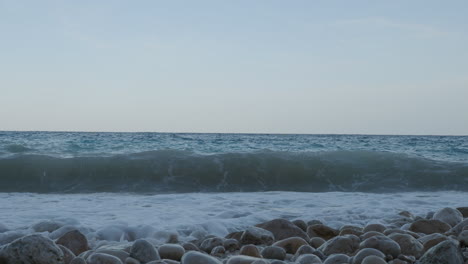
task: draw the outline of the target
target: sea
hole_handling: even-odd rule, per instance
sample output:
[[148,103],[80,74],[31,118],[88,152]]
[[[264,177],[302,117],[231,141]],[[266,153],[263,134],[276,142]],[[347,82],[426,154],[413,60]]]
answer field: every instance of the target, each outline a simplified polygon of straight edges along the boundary
[[336,228],[346,224],[363,225],[370,223],[386,223],[404,211],[423,217],[429,212],[445,207],[468,206],[468,136],[326,135],[272,134],[126,133],[54,132],[28,132],[0,131],[0,245],[12,237],[34,232],[38,223],[59,223],[64,228],[76,228],[86,234],[90,240],[123,242],[140,238],[163,239],[175,234],[182,240],[190,240],[208,234],[220,236],[275,218],[317,220]]

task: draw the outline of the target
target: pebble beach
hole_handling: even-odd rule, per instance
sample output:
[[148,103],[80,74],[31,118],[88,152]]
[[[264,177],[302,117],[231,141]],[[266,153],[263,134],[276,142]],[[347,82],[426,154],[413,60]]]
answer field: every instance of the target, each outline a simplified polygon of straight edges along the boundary
[[346,263],[353,264],[468,264],[468,207],[451,208],[447,207],[428,213],[424,216],[416,216],[408,211],[401,211],[396,218],[386,220],[386,224],[344,225],[338,228],[331,227],[319,220],[311,219],[297,219],[293,221],[279,218],[249,226],[244,230],[233,232],[223,237],[200,233],[198,238],[182,242],[178,234],[169,232],[157,238],[136,239],[131,237],[123,238],[119,241],[97,240],[85,235],[77,229],[71,228],[58,221],[41,221],[30,227],[31,234],[22,236],[17,232],[10,232],[7,227],[0,225],[0,263],[5,264],[141,264],[154,264],[158,263],[175,264],[279,264],[286,263],[309,264],[342,264]]

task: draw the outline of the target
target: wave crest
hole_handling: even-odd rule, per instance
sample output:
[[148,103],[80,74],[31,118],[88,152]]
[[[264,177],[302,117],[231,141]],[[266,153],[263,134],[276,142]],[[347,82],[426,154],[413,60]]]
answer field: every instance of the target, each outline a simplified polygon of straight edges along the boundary
[[6,150],[11,153],[21,153],[31,151],[32,149],[19,144],[10,144],[5,147]]
[[366,192],[428,190],[468,190],[468,164],[437,161],[409,156],[405,154],[367,151],[289,152],[264,151],[252,153],[233,153],[202,155],[186,151],[162,150],[109,157],[87,157],[61,158],[39,155],[18,155],[0,160],[0,192],[73,192],[136,192],[143,193],[166,192],[186,192],[207,191],[218,192],[241,191],[305,191],[309,192],[332,191],[361,191]]

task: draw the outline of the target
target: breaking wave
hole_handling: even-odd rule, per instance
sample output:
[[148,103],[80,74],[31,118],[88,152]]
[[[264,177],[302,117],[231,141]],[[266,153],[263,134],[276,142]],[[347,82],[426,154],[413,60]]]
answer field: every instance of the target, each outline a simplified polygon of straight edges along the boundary
[[212,192],[251,191],[301,191],[305,192],[348,191],[374,192],[387,191],[455,190],[468,191],[468,164],[433,160],[389,152],[359,151],[293,152],[264,151],[251,153],[231,153],[204,155],[191,152],[174,150],[159,150],[154,151],[107,157],[85,157],[61,158],[42,155],[29,155],[24,153],[0,159],[0,192],[74,193],[110,192],[160,193],[205,191]]
[[30,151],[33,150],[29,148],[19,144],[10,144],[5,147],[6,150],[11,153],[21,153]]

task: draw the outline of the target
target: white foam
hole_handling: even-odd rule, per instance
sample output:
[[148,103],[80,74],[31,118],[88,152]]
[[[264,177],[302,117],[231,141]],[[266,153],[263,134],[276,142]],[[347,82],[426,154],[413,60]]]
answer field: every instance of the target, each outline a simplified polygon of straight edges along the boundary
[[114,240],[126,240],[129,233],[136,237],[144,237],[159,238],[168,234],[167,232],[178,232],[180,237],[187,239],[201,233],[207,233],[222,236],[245,227],[276,218],[299,219],[308,220],[317,219],[335,227],[347,224],[365,225],[370,222],[381,222],[385,219],[393,218],[401,211],[406,210],[416,215],[424,215],[428,212],[447,207],[467,206],[468,192],[416,192],[380,194],[335,192],[318,193],[280,192],[261,192],[259,193],[199,193],[177,194],[143,195],[107,193],[87,194],[43,194],[21,193],[0,193],[0,223],[12,230],[24,230],[41,220],[53,220],[60,221],[67,225],[86,227],[93,230],[82,229],[90,237]]

